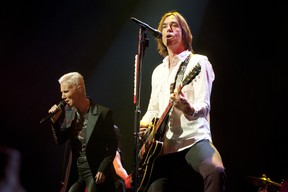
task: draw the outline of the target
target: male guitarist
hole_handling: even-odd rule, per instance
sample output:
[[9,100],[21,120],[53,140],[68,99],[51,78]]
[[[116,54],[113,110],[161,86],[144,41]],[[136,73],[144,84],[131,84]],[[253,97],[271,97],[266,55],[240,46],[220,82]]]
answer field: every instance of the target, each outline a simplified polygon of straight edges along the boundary
[[[225,192],[225,171],[220,154],[212,143],[209,120],[210,104],[210,97],[212,89],[212,83],[214,79],[214,73],[211,65],[207,57],[203,55],[195,54],[192,49],[192,34],[186,21],[180,13],[175,11],[171,11],[164,14],[159,22],[158,29],[162,34],[162,38],[157,39],[158,50],[160,55],[164,57],[163,62],[154,69],[152,76],[152,86],[149,104],[146,112],[140,122],[140,136],[144,137],[143,144],[139,156],[139,186],[136,191],[160,192],[169,191],[192,191],[196,184],[190,176],[196,173],[202,176],[204,183],[202,186],[205,192]],[[190,83],[182,87],[181,82],[183,75],[179,74],[184,72],[184,79],[194,67],[200,65],[201,70],[194,80]],[[154,122],[155,118],[161,120],[161,128]],[[179,181],[179,178],[184,178],[188,182]],[[151,145],[151,140],[154,147],[143,147]]]

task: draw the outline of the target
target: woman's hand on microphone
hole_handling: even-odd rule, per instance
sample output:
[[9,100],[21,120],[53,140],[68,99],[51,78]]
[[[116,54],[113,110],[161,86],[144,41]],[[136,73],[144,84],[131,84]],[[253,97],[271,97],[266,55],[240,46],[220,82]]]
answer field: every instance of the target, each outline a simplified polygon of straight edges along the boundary
[[54,104],[48,111],[48,113],[55,113],[50,119],[53,123],[57,121],[57,120],[60,116],[62,112],[62,108],[58,105]]

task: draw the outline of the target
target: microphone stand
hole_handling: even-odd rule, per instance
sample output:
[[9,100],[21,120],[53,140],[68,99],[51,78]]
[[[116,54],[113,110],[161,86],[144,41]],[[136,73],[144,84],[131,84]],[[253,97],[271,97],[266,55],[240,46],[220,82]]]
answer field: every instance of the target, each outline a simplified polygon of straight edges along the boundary
[[138,39],[138,51],[137,55],[138,59],[136,59],[135,65],[135,80],[134,78],[135,88],[134,103],[136,107],[135,109],[134,124],[134,138],[135,146],[134,155],[133,172],[132,176],[133,182],[132,180],[133,185],[132,187],[134,192],[138,191],[137,190],[138,182],[138,170],[139,164],[138,160],[139,146],[139,138],[140,118],[141,112],[140,105],[141,107],[140,102],[141,98],[140,97],[141,90],[142,70],[143,57],[144,57],[146,47],[148,47],[149,43],[149,38],[148,40],[147,35],[146,28],[141,26],[139,30]]

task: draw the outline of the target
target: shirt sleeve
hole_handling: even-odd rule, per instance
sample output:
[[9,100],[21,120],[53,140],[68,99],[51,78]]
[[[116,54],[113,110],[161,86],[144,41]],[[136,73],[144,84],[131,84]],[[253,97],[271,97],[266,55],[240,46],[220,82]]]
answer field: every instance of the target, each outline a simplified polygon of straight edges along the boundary
[[198,117],[207,117],[210,111],[210,99],[212,88],[212,84],[215,78],[215,76],[211,63],[207,60],[209,59],[203,59],[198,62],[201,66],[201,71],[197,77],[195,82],[193,84],[194,93],[193,96],[193,101],[190,101],[192,106],[195,110],[193,117],[197,118]]

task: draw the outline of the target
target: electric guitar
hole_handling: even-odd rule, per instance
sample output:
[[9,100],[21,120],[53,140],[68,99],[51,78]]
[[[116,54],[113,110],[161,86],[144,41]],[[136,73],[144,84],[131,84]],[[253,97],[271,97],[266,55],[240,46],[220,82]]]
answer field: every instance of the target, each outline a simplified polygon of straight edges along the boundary
[[[153,168],[154,161],[160,154],[162,150],[163,142],[163,138],[166,131],[166,127],[168,118],[173,105],[170,101],[160,118],[154,118],[150,127],[148,127],[148,131],[141,140],[140,145],[141,146],[139,150],[138,157],[138,163],[139,161],[137,178],[138,180],[136,192],[144,192],[148,189],[149,183]],[[184,86],[190,83],[201,71],[201,67],[198,62],[183,80],[177,88],[177,91],[180,92]]]

